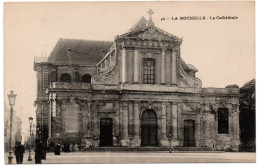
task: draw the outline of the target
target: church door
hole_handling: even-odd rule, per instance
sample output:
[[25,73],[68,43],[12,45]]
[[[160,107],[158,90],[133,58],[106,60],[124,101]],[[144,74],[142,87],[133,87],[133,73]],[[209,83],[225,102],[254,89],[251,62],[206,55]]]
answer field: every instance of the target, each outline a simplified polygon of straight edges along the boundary
[[185,120],[184,123],[184,147],[194,147],[195,145],[195,124],[194,120]]
[[141,122],[141,146],[156,146],[157,144],[157,118],[156,113],[152,110],[146,110],[142,113]]
[[100,146],[112,146],[112,140],[113,142],[112,133],[112,119],[110,118],[103,118],[101,119],[100,120]]

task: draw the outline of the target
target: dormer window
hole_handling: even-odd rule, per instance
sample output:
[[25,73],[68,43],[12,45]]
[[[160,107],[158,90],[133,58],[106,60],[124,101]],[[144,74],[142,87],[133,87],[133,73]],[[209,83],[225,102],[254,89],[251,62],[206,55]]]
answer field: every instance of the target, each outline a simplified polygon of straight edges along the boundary
[[151,58],[144,58],[143,61],[143,83],[146,84],[155,84],[155,60]]

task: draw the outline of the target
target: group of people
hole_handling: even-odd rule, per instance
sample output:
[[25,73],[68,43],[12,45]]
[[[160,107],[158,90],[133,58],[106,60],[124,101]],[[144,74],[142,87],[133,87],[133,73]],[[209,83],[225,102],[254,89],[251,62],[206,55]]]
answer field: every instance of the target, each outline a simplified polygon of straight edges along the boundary
[[[41,164],[41,161],[42,159],[46,159],[46,148],[43,144],[39,139],[36,139],[35,156],[35,164]],[[25,153],[25,149],[24,145],[22,145],[20,141],[18,141],[15,147],[15,150],[14,150],[16,158],[16,163],[18,164],[22,164],[23,162],[23,154]]]
[[76,144],[73,145],[73,144],[66,142],[63,144],[63,146],[62,150],[65,152],[72,152],[80,150],[79,149],[78,145]]
[[[40,164],[43,162],[40,160],[45,159],[46,159],[46,153],[47,149],[42,142],[38,139],[36,139],[35,144],[36,142],[35,151],[34,149],[35,155],[35,164]],[[67,152],[78,151],[79,149],[77,144],[73,145],[67,142],[65,142],[62,148],[59,143],[56,143],[53,150],[55,155],[60,155],[61,149],[65,152]],[[17,164],[22,164],[23,162],[23,154],[25,153],[25,149],[24,145],[21,144],[21,142],[17,142],[17,146],[16,144],[15,149],[16,160]]]

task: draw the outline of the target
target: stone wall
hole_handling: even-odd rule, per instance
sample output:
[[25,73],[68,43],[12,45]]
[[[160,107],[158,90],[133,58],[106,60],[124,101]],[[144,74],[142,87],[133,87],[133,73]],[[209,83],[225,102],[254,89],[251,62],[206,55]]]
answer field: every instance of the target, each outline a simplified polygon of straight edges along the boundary
[[[236,109],[237,102],[235,97],[223,97],[217,96],[211,97],[192,95],[180,96],[176,94],[162,94],[164,95],[149,94],[123,93],[125,94],[109,93],[102,94],[98,92],[93,94],[76,93],[74,97],[75,102],[79,104],[78,123],[78,132],[73,133],[69,133],[63,128],[67,125],[64,124],[64,112],[66,111],[66,107],[62,107],[62,105],[69,105],[71,93],[65,92],[59,92],[57,95],[57,106],[57,113],[55,118],[52,118],[52,133],[52,137],[56,137],[58,132],[62,131],[61,136],[71,141],[79,142],[82,140],[87,140],[89,146],[99,146],[100,126],[100,118],[112,118],[113,122],[113,136],[119,139],[119,146],[130,146],[137,147],[141,145],[141,125],[140,127],[142,112],[147,109],[152,109],[156,112],[157,118],[157,136],[158,146],[170,147],[170,139],[172,142],[172,146],[179,147],[183,147],[184,137],[184,120],[194,120],[195,124],[195,147],[205,147],[214,148],[217,150],[232,150],[237,151],[239,144],[239,127],[237,122],[238,116]],[[217,109],[223,107],[227,107],[229,110],[229,134],[218,134],[217,126],[218,128]],[[118,146],[118,142],[114,142],[114,146]],[[234,104],[229,104],[231,100]],[[111,102],[113,106],[111,110]]]

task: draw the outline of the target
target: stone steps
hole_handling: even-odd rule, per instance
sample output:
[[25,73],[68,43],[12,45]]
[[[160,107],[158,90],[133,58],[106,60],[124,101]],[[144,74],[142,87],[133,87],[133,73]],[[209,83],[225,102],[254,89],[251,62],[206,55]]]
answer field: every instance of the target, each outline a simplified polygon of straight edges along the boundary
[[[142,151],[169,151],[169,147],[90,147],[84,150],[85,151],[97,152],[101,152],[120,151],[129,151],[133,152]],[[211,149],[210,148],[200,147],[177,147],[172,151],[211,151]]]
[[212,151],[212,148],[208,147],[178,147],[178,151]]

